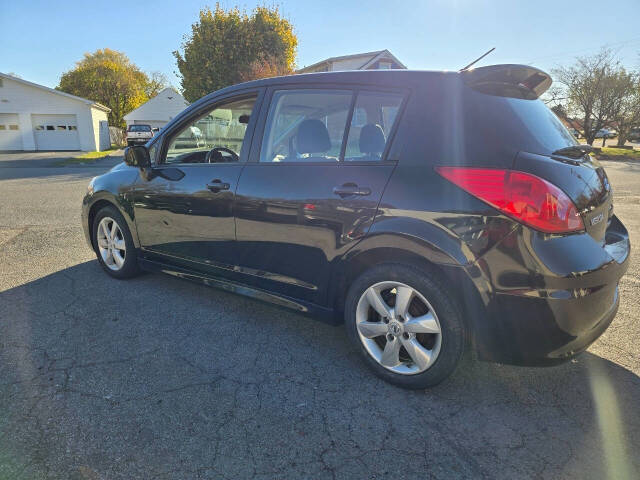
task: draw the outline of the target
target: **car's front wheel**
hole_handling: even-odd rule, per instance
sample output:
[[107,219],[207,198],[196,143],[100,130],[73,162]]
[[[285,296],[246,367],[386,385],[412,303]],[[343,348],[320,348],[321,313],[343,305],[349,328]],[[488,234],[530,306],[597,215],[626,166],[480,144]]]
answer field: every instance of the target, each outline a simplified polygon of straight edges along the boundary
[[407,388],[426,388],[436,385],[452,374],[461,359],[465,346],[465,330],[461,315],[454,300],[437,277],[424,271],[400,264],[380,264],[363,273],[350,287],[345,306],[345,318],[348,335],[376,374],[391,383]]
[[109,206],[101,209],[95,216],[92,229],[93,239],[92,239],[98,260],[104,270],[114,278],[122,279],[134,276],[139,272],[135,247],[130,231],[124,218],[114,206]]

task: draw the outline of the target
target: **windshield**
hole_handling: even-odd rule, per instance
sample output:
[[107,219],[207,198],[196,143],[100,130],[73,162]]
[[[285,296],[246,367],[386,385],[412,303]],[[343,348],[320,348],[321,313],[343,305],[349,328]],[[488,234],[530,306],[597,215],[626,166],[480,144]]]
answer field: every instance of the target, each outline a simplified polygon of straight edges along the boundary
[[132,125],[128,128],[130,132],[151,132],[151,127],[148,125]]

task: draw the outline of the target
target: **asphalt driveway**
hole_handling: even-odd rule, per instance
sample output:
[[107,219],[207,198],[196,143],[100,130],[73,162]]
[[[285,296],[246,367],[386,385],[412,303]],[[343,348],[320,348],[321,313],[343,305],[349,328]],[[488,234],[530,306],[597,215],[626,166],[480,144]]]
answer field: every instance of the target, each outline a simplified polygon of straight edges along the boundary
[[[533,370],[475,362],[435,389],[421,392],[408,392],[386,384],[370,374],[346,338],[343,327],[332,327],[260,302],[161,275],[147,274],[130,281],[115,281],[102,272],[85,242],[79,221],[80,203],[89,179],[107,167],[48,167],[49,163],[7,164],[0,157],[0,479],[180,479],[507,478],[640,479],[640,256],[634,251],[629,271],[621,283],[622,304],[618,315],[604,336],[576,360],[558,367]],[[615,210],[632,233],[632,242],[640,238],[640,164],[607,163],[608,172],[615,191]]]

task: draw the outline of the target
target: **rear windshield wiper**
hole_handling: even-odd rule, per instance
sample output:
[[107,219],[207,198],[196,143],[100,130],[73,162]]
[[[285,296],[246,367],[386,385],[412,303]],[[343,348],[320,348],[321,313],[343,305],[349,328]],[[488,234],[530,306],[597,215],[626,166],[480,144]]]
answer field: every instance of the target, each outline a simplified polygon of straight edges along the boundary
[[594,151],[594,149],[592,146],[585,144],[578,145],[573,145],[558,149],[552,152],[552,155],[556,155],[561,156],[578,159]]

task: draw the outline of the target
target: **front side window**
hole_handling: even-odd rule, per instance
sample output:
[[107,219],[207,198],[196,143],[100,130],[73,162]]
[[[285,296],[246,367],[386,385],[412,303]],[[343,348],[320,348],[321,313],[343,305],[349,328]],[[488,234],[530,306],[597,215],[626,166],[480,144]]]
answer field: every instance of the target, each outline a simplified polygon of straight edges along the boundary
[[261,149],[260,162],[335,162],[339,160],[345,129],[353,95],[351,91],[329,90],[281,90],[274,93],[266,122]]
[[390,133],[394,123],[403,98],[400,94],[387,93],[359,92],[350,126],[344,161],[377,161],[381,160]]
[[219,105],[190,122],[180,130],[170,137],[164,162],[169,164],[182,163],[212,163],[239,162],[246,132],[256,99],[256,96]]

